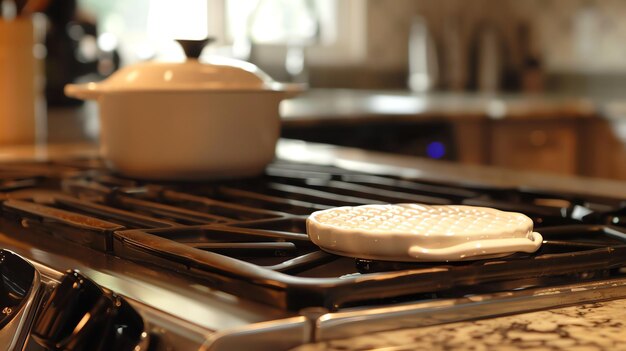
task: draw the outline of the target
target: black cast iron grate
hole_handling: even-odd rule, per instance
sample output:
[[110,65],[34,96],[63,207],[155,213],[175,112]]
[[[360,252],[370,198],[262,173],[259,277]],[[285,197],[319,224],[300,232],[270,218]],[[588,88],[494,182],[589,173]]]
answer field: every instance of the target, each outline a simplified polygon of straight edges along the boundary
[[[0,169],[1,230],[10,235],[28,237],[50,235],[123,258],[181,272],[210,286],[242,297],[293,310],[310,306],[321,306],[332,309],[348,306],[366,305],[509,290],[576,282],[582,279],[600,279],[621,274],[626,262],[626,205],[619,199],[548,193],[526,189],[483,188],[380,176],[343,170],[339,168],[280,162],[270,165],[263,176],[250,179],[203,183],[160,183],[131,180],[108,174],[91,160],[69,163],[41,164],[5,164]],[[525,213],[532,218],[546,241],[536,254],[516,254],[505,258],[453,263],[394,263],[341,257],[321,251],[307,239],[305,224],[307,215],[314,211],[335,206],[403,202],[480,205]]]

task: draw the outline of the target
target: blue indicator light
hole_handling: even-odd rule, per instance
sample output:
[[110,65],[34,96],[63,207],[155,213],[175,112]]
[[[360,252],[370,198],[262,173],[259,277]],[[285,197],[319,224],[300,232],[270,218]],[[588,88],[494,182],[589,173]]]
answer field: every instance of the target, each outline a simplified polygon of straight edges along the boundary
[[446,150],[445,145],[441,142],[435,141],[430,143],[429,143],[426,148],[426,152],[428,157],[434,159],[441,159],[446,154]]

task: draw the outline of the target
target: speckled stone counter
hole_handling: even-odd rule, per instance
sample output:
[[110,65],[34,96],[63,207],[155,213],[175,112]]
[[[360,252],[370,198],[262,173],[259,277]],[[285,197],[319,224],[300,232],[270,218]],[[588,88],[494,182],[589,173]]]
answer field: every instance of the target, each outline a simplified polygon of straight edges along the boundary
[[373,350],[399,351],[404,350],[522,350],[626,350],[626,300],[602,302],[496,318],[426,327],[377,333],[350,338],[304,345],[293,350],[299,351],[340,350],[344,351]]

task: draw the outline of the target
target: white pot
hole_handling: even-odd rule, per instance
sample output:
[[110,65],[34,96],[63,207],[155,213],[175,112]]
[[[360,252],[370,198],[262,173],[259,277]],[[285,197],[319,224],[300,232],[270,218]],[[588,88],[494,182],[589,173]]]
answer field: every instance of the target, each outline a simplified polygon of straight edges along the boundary
[[98,100],[101,123],[101,156],[112,170],[135,178],[170,180],[196,180],[247,176],[261,173],[274,156],[275,146],[280,134],[279,102],[301,91],[301,86],[277,83],[251,63],[220,58],[203,62],[190,58],[184,63],[160,63],[150,62],[123,68],[101,83],[66,85],[65,92],[70,97]]

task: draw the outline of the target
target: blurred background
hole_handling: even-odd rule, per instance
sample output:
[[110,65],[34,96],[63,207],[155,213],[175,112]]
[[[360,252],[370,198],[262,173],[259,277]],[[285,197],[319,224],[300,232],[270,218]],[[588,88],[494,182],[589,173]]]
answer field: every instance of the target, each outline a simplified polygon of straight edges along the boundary
[[[176,4],[162,0],[107,1],[79,0],[75,20],[91,20],[99,36],[97,43],[101,51],[118,50],[124,64],[153,58],[174,59],[182,54],[171,37],[215,37],[218,41],[206,51],[254,61],[279,80],[296,79],[298,69],[309,71],[308,80],[312,87],[381,88],[405,88],[410,65],[410,51],[409,39],[413,39],[413,60],[425,55],[432,60],[433,88],[440,90],[476,90],[483,75],[492,74],[493,86],[481,88],[511,91],[541,89],[540,82],[546,87],[588,92],[600,91],[620,82],[620,73],[626,73],[626,46],[620,45],[626,37],[626,24],[620,20],[626,12],[626,3],[618,0],[553,0],[503,1],[481,0],[469,2],[457,0],[428,1],[404,0],[183,0]],[[81,44],[84,56],[93,55],[91,44],[88,36]],[[80,36],[76,28],[69,27],[70,35],[76,38]],[[529,77],[537,69],[541,70],[543,77]],[[72,0],[50,6],[71,6]],[[494,72],[479,72],[489,64]],[[544,80],[531,85],[531,79]],[[302,67],[296,64],[298,59],[303,60]]]
[[[127,1],[68,0],[45,3],[46,94],[49,121],[80,102],[63,97],[63,86],[70,82],[104,79],[119,67],[147,60],[183,61],[185,55],[172,38],[216,38],[215,42],[204,49],[203,56],[217,55],[233,57],[255,63],[277,80],[305,83],[311,88],[305,95],[281,105],[284,137],[343,145],[428,158],[586,176],[626,179],[626,44],[626,2],[619,0],[516,0],[433,1],[397,0],[141,0]],[[69,127],[49,130],[50,140],[67,138]],[[83,123],[90,136],[97,137],[97,118]]]

